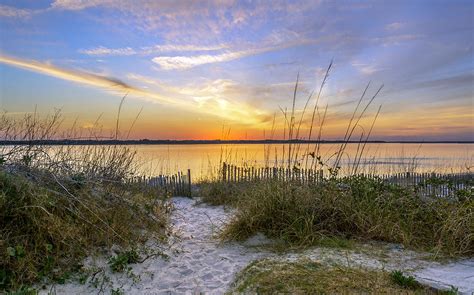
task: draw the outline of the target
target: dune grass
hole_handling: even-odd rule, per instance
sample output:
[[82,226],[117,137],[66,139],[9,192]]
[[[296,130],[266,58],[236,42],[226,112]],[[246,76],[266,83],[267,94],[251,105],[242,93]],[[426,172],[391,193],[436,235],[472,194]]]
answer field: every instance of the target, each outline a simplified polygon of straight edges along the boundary
[[0,137],[5,140],[26,140],[28,144],[4,146],[0,147],[0,292],[12,290],[27,292],[32,284],[50,281],[63,282],[73,273],[80,269],[82,260],[87,256],[102,253],[112,246],[118,246],[124,249],[134,248],[151,239],[166,240],[170,207],[165,192],[126,182],[135,175],[135,152],[127,147],[117,145],[111,146],[86,146],[82,147],[62,146],[57,147],[41,145],[41,140],[63,137],[57,131],[61,122],[59,113],[41,119],[36,114],[17,119],[12,119],[6,115],[0,116]]
[[215,206],[223,205],[226,206],[235,206],[241,199],[241,195],[246,191],[248,186],[252,186],[256,184],[252,183],[248,183],[244,185],[240,183],[218,181],[220,180],[212,181],[206,180],[199,183],[199,196],[201,201],[208,204]]
[[318,184],[303,184],[292,182],[271,181],[245,182],[228,186],[228,183],[205,183],[201,191],[201,195],[204,201],[213,204],[226,204],[237,208],[236,213],[224,229],[222,234],[225,239],[236,240],[243,240],[259,232],[294,247],[305,247],[311,245],[323,244],[329,239],[375,240],[402,244],[406,247],[451,256],[474,255],[474,197],[457,199],[435,198],[428,199],[420,197],[412,190],[395,185],[387,184],[381,180],[355,176],[338,179],[330,179]]
[[[282,114],[283,138],[290,141],[288,145],[283,145],[280,152],[275,151],[275,160],[273,167],[297,171],[308,169],[324,172],[325,178],[319,183],[306,183],[277,180],[267,180],[224,182],[218,179],[201,183],[199,193],[202,200],[208,204],[233,206],[237,212],[224,229],[222,235],[224,239],[243,240],[259,232],[293,247],[304,247],[317,244],[325,244],[329,241],[358,240],[371,240],[398,243],[410,248],[451,256],[474,255],[474,197],[469,182],[466,189],[455,193],[452,197],[446,198],[424,196],[415,189],[387,183],[380,179],[360,176],[360,168],[367,143],[381,109],[381,105],[374,114],[372,120],[367,121],[371,106],[383,87],[378,87],[370,96],[370,83],[364,88],[348,122],[341,143],[333,154],[322,156],[320,148],[328,106],[321,106],[321,98],[332,68],[332,61],[326,71],[318,91],[311,92],[300,112],[296,109],[299,77],[296,81],[290,110],[280,108]],[[353,138],[359,138],[356,153],[351,159],[345,149]],[[269,162],[271,149],[265,146],[265,167],[272,167]],[[300,139],[316,140],[316,145],[303,147]],[[270,135],[275,133],[275,118]],[[364,121],[371,123],[365,128],[361,127]]]
[[238,275],[231,292],[242,294],[356,294],[457,294],[453,291],[438,291],[422,285],[413,280],[410,284],[403,284],[393,279],[393,274],[381,271],[352,268],[341,266],[328,267],[312,261],[306,260],[291,262],[274,261],[267,259],[252,262]]
[[[0,208],[1,260],[0,287],[4,290],[30,284],[44,278],[61,281],[63,276],[80,268],[81,259],[99,249],[119,245],[125,248],[132,247],[151,238],[165,239],[168,211],[166,203],[157,200],[156,192],[117,184],[94,184],[62,183],[61,186],[47,178],[33,179],[24,175],[13,175],[0,170]],[[63,192],[66,187],[67,193]]]

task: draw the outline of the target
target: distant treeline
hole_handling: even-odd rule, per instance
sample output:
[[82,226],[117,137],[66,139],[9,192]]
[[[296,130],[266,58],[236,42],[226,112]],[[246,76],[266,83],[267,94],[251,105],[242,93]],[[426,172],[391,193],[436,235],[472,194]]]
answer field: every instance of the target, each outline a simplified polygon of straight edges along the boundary
[[[239,140],[152,140],[148,139],[134,140],[112,140],[80,139],[65,139],[63,140],[35,140],[31,141],[25,140],[0,140],[0,145],[182,145],[205,144],[274,144],[297,143],[310,143],[333,144],[343,143],[343,140],[324,140],[320,141],[314,140]],[[371,140],[366,143],[413,143],[418,144],[441,143],[447,143],[470,144],[474,143],[474,141],[389,141]],[[348,143],[360,143],[357,141],[348,141]]]

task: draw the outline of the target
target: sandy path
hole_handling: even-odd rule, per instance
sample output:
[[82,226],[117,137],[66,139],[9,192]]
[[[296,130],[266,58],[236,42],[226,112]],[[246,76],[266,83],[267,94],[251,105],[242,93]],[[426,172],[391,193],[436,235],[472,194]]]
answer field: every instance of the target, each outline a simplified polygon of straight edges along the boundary
[[[212,207],[205,205],[196,205],[196,201],[188,198],[172,198],[176,209],[172,216],[172,223],[179,237],[167,252],[169,259],[153,258],[139,264],[131,265],[133,274],[115,274],[110,272],[106,266],[106,259],[101,257],[88,263],[103,267],[106,280],[103,286],[104,294],[110,294],[110,288],[120,289],[126,294],[223,294],[231,285],[237,273],[253,260],[265,257],[288,261],[306,258],[326,264],[334,264],[390,270],[399,269],[410,272],[424,282],[437,287],[456,286],[461,293],[470,294],[474,291],[474,259],[444,265],[424,260],[422,254],[404,250],[394,245],[371,246],[363,247],[357,251],[326,248],[315,248],[297,253],[290,253],[280,256],[248,246],[268,242],[265,238],[256,237],[245,243],[219,243],[214,237],[217,230],[231,215],[220,207]],[[82,285],[76,282],[53,286],[49,289],[58,294],[98,294],[99,288],[92,286],[91,282]]]
[[[203,292],[207,294],[223,294],[229,287],[236,273],[253,260],[261,258],[266,254],[237,243],[231,243],[221,244],[214,238],[216,231],[229,216],[221,207],[211,207],[204,205],[195,205],[195,201],[188,198],[173,198],[175,210],[172,216],[172,223],[178,237],[172,247],[167,253],[171,257],[167,260],[160,258],[150,259],[141,264],[132,265],[133,273],[140,276],[138,280],[123,274],[113,274],[106,270],[106,276],[112,281],[106,285],[119,288],[126,294],[199,294]],[[97,293],[98,289],[88,284],[69,283],[64,285],[53,286],[57,294],[92,294]],[[100,266],[106,265],[106,259],[97,259],[92,263]],[[107,290],[104,294],[111,294]]]
[[179,254],[171,256],[170,262],[160,263],[152,263],[145,267],[146,270],[155,273],[155,279],[141,282],[147,286],[142,289],[152,294],[187,293],[201,293],[199,292],[222,294],[227,290],[235,275],[251,261],[263,257],[263,254],[237,243],[221,244],[215,239],[216,232],[228,216],[222,208],[211,208],[205,205],[193,206],[195,201],[185,198],[175,198],[174,203],[176,210],[172,220],[173,224],[179,235],[179,240],[175,247]]

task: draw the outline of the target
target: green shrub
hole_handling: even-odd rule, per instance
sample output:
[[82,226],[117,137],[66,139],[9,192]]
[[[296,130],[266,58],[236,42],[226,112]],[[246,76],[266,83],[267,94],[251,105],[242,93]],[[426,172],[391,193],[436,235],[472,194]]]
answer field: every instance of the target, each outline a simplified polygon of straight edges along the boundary
[[113,272],[123,272],[126,268],[128,264],[136,263],[140,261],[140,256],[136,250],[129,250],[124,252],[120,253],[115,256],[111,257],[108,262],[108,263],[110,267]]
[[390,277],[393,282],[402,287],[415,290],[420,288],[421,287],[420,283],[417,282],[413,276],[405,276],[401,271],[397,270],[390,272]]

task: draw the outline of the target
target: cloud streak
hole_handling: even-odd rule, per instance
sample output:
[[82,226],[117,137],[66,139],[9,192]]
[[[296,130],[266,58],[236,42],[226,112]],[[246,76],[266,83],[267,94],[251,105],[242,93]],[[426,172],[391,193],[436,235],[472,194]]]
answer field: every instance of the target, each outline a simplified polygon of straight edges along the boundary
[[160,45],[146,46],[136,49],[130,47],[118,48],[108,48],[103,46],[99,46],[95,48],[79,50],[79,54],[80,53],[93,56],[126,56],[142,54],[142,55],[146,55],[165,52],[182,52],[205,51],[215,51],[229,48],[228,46],[223,44],[211,46],[204,46],[187,44],[183,45],[162,44]]
[[352,66],[365,75],[371,75],[375,73],[383,70],[383,68],[380,68],[373,64],[362,63],[357,61],[353,61],[355,62],[352,62]]
[[256,55],[272,51],[308,44],[313,44],[317,42],[317,40],[302,39],[296,41],[259,48],[237,51],[230,51],[214,55],[207,54],[205,55],[183,56],[161,56],[153,58],[152,61],[160,66],[163,70],[180,70],[189,69],[198,66],[207,64],[225,62],[234,60],[254,55]]
[[96,6],[103,5],[110,5],[118,1],[110,0],[79,0],[81,1],[73,0],[55,0],[51,5],[51,7],[56,9],[73,10],[80,10]]
[[0,17],[13,18],[23,18],[31,16],[34,12],[30,10],[17,8],[4,5],[0,5]]
[[70,70],[62,69],[52,65],[31,60],[27,60],[19,59],[3,55],[0,55],[0,63],[48,75],[54,77],[83,84],[108,88],[126,91],[134,90],[134,88],[119,80],[118,79],[110,78],[94,74]]
[[98,47],[90,49],[79,50],[80,53],[93,56],[126,56],[133,55],[137,54],[137,51],[136,51],[130,47],[121,48],[117,48],[113,49],[101,46]]
[[81,71],[65,69],[49,64],[30,60],[26,60],[0,55],[0,63],[61,79],[81,84],[95,87],[120,93],[127,93],[152,102],[156,102],[173,106],[195,112],[214,115],[223,119],[235,121],[246,124],[263,124],[268,118],[265,112],[243,103],[233,101],[220,97],[209,97],[204,103],[191,96],[174,97],[144,90],[131,86],[124,82],[116,78],[106,77]]
[[2,55],[0,55],[0,63],[50,76],[61,79],[85,85],[113,91],[121,94],[126,93],[133,94],[140,97],[146,98],[151,101],[156,102],[176,105],[179,104],[177,101],[157,93],[148,92],[144,90],[131,86],[124,82],[118,79],[80,71],[61,68],[50,64],[29,60],[25,60]]
[[182,70],[192,68],[201,65],[213,63],[225,62],[237,59],[244,57],[261,53],[266,52],[262,50],[249,50],[247,51],[243,51],[231,52],[215,55],[208,55],[186,56],[162,56],[153,58],[152,61],[160,66],[163,70],[176,70],[174,69]]
[[405,27],[406,24],[401,22],[392,22],[394,23],[387,24],[385,27],[385,29],[389,31],[394,31],[399,30],[404,27]]
[[204,51],[215,51],[225,49],[226,49],[230,46],[223,44],[213,45],[209,46],[191,45],[190,44],[186,45],[180,45],[164,44],[162,45],[156,45],[148,47],[142,47],[141,49],[144,54],[149,54],[161,52],[181,52]]

